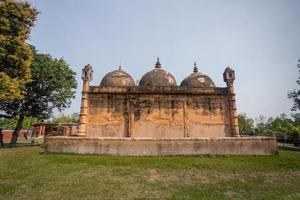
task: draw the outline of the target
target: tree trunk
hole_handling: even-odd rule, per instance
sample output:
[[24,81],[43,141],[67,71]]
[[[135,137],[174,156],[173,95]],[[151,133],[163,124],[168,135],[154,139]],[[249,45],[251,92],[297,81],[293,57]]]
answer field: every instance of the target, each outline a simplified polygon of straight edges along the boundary
[[19,119],[15,129],[13,133],[12,138],[10,143],[10,147],[16,146],[20,130],[21,130],[24,120],[25,116],[21,114],[19,117]]

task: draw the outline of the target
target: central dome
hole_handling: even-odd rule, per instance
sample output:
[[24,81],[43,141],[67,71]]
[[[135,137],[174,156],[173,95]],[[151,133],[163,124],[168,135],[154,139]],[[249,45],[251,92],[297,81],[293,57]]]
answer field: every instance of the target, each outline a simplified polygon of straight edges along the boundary
[[176,81],[173,75],[166,71],[162,69],[161,70],[161,65],[158,57],[157,60],[157,61],[154,69],[144,75],[140,81],[139,85],[142,86],[176,86]]
[[106,74],[102,80],[100,84],[100,86],[105,87],[122,86],[133,86],[135,85],[134,81],[130,75],[121,69],[121,67],[120,66],[118,70],[115,70]]

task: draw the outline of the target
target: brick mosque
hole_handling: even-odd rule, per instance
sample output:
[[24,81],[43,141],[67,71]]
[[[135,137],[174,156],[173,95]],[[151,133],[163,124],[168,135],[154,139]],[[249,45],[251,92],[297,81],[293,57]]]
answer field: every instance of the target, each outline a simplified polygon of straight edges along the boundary
[[178,85],[173,75],[162,68],[158,57],[154,68],[145,74],[137,85],[131,76],[121,68],[107,73],[103,78],[99,86],[89,86],[93,76],[93,71],[91,65],[86,65],[82,71],[83,85],[78,136],[69,137],[48,137],[46,141],[46,152],[88,153],[120,155],[189,155],[212,154],[272,154],[277,153],[277,144],[275,138],[267,137],[240,137],[238,124],[236,104],[234,89],[235,72],[228,66],[222,75],[227,87],[216,87],[212,79],[199,71],[195,62],[192,73],[188,76]]

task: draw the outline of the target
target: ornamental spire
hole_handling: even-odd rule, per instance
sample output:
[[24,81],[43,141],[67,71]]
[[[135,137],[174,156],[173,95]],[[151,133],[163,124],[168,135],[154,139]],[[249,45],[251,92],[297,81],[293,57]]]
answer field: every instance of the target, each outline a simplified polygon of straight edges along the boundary
[[194,62],[194,67],[193,72],[196,73],[198,72],[198,69],[196,65],[196,62]]
[[155,68],[161,68],[161,66],[160,62],[159,57],[157,57],[157,61],[155,65]]
[[122,68],[120,64],[118,69],[121,70],[122,70]]

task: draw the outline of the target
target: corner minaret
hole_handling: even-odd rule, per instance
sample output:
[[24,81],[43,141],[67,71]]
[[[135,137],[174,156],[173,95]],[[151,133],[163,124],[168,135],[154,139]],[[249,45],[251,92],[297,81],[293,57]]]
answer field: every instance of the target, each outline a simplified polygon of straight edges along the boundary
[[238,119],[237,115],[236,102],[234,90],[234,86],[235,74],[234,70],[233,70],[229,67],[227,67],[224,72],[223,75],[224,82],[226,82],[227,86],[227,91],[230,96],[229,98],[230,116],[230,123],[233,137],[239,137],[239,130]]
[[88,100],[87,93],[89,89],[89,84],[93,77],[93,73],[92,66],[89,64],[82,69],[82,73],[81,77],[83,81],[82,97],[81,104],[80,112],[79,127],[78,136],[85,136],[87,131],[86,128],[87,121],[88,107]]

